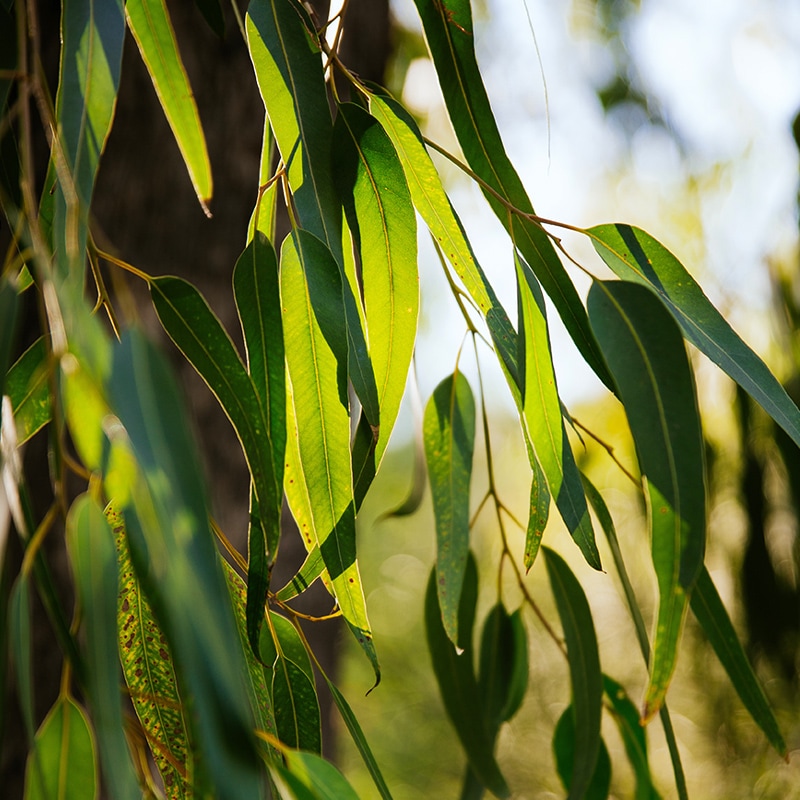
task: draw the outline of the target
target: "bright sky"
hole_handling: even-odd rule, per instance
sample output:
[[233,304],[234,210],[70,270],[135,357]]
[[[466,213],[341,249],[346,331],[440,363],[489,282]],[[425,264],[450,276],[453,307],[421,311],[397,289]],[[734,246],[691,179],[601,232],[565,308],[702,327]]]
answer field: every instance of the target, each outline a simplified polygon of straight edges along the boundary
[[[613,70],[613,58],[598,32],[592,0],[527,0],[544,70],[543,78],[523,0],[485,0],[476,16],[476,44],[488,92],[508,150],[539,214],[582,226],[620,220],[640,225],[673,250],[750,344],[761,353],[768,344],[765,326],[754,325],[751,310],[765,307],[770,293],[765,258],[790,252],[797,239],[796,203],[798,179],[798,155],[791,137],[791,121],[800,108],[800,4],[789,0],[645,0],[627,25],[624,38],[648,92],[658,99],[661,112],[682,140],[680,146],[662,129],[645,121],[629,138],[604,114],[595,93]],[[452,196],[479,258],[511,315],[515,308],[510,246],[476,189],[450,170]],[[464,327],[457,318],[428,303],[418,351],[432,354],[419,362],[423,397],[451,369]],[[421,61],[412,64],[403,94],[404,102],[428,116],[428,135],[455,149],[431,66]],[[588,396],[598,385],[573,350],[565,333],[552,324],[559,386],[567,403]],[[423,292],[445,290],[431,255],[424,256]],[[394,15],[406,27],[419,28],[412,0],[393,0]],[[573,254],[590,267],[596,266],[590,247],[570,239]],[[585,293],[588,284],[578,275],[579,292]],[[544,80],[549,100],[549,118],[546,111]]]

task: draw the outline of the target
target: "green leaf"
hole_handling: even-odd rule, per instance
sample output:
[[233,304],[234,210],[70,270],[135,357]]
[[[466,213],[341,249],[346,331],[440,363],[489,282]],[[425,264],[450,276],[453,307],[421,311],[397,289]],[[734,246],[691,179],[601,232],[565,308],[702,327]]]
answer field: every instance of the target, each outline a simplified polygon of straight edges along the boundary
[[278,192],[280,188],[280,181],[272,179],[272,169],[275,153],[275,143],[268,120],[265,114],[259,169],[259,188],[257,200],[248,225],[248,241],[254,238],[256,231],[261,232],[269,241],[274,241],[276,221]]
[[[125,28],[122,0],[111,0],[100,7],[92,0],[70,0],[64,4],[61,21],[61,64],[55,111],[58,133],[57,151],[52,154],[50,171],[44,188],[41,213],[44,230],[52,230],[52,244],[63,276],[71,265],[79,265],[86,247],[89,208],[100,157],[111,128],[119,83]],[[74,280],[82,279],[83,270],[78,268]]]
[[278,601],[285,602],[301,594],[325,572],[325,565],[318,546],[314,545],[307,555],[300,569],[286,585],[275,594]]
[[272,668],[276,663],[279,657],[290,661],[302,671],[313,684],[314,675],[307,649],[293,624],[285,617],[275,612],[270,612],[271,625],[265,625],[262,629],[259,651],[262,663]]
[[207,204],[213,194],[211,168],[204,135],[193,93],[178,48],[174,32],[164,0],[127,0],[125,6],[126,18],[149,74],[151,80],[181,153],[200,204],[208,215]]
[[678,645],[690,593],[703,564],[705,544],[705,496],[704,451],[693,378],[680,331],[664,305],[649,289],[637,284],[625,282],[594,282],[588,301],[591,322],[620,392],[646,484],[653,561],[657,576],[660,596],[649,685],[645,697],[644,719],[649,721],[662,705],[676,662]]
[[124,520],[119,510],[112,504],[104,511],[115,536],[119,574],[117,621],[119,657],[133,707],[138,717],[166,790],[168,800],[179,800],[192,796],[192,776],[193,768],[188,731],[169,644],[154,615],[151,606],[143,592],[132,564]]
[[511,719],[520,707],[527,691],[529,673],[527,637],[520,609],[509,615],[502,602],[498,602],[488,614],[482,631],[478,683],[488,729],[496,735],[501,724]]
[[390,140],[379,124],[359,106],[348,103],[340,106],[334,130],[334,177],[360,257],[368,346],[374,372],[380,409],[380,425],[375,460],[379,466],[398,413],[405,386],[414,346],[419,305],[419,279],[417,271],[415,215],[401,165]]
[[583,305],[547,234],[537,222],[509,211],[509,204],[527,214],[533,214],[533,208],[522,184],[505,151],[490,105],[476,57],[470,0],[415,0],[452,124],[469,166],[490,189],[482,188],[488,202],[552,300],[573,340],[586,361],[610,389],[613,385],[590,329]]
[[124,511],[134,568],[170,645],[180,684],[192,699],[192,735],[200,753],[195,768],[202,771],[201,784],[210,783],[219,798],[259,797],[263,774],[256,750],[251,709],[242,677],[246,668],[235,628],[231,603],[208,522],[208,515],[196,448],[187,428],[186,412],[179,400],[177,387],[162,357],[139,334],[126,333],[116,348],[111,381],[112,406],[122,424],[141,471]]
[[425,598],[425,622],[428,645],[436,678],[446,711],[466,752],[471,769],[485,787],[501,798],[510,796],[509,789],[493,755],[493,738],[488,731],[482,705],[476,701],[480,694],[474,671],[472,637],[478,588],[478,577],[474,557],[470,554],[466,563],[458,613],[458,650],[453,644],[445,630],[438,598],[436,569],[432,570]]
[[296,0],[256,0],[249,5],[246,20],[247,40],[259,87],[282,160],[287,168],[288,181],[300,226],[314,234],[325,243],[337,262],[341,264],[341,208],[334,190],[331,172],[331,148],[332,122],[325,85],[321,58],[314,27],[305,10]]
[[574,773],[576,738],[576,724],[575,715],[571,705],[564,712],[557,723],[553,740],[553,747],[557,770],[564,786],[569,793],[569,797],[579,797],[585,800],[605,800],[609,794],[611,775],[611,762],[605,745],[601,738],[596,761],[589,784],[583,789],[581,794],[577,794],[572,791],[572,784]]
[[30,602],[30,588],[29,577],[22,571],[16,579],[9,599],[8,618],[10,647],[16,669],[16,678],[18,686],[18,701],[28,741],[32,743],[34,736],[34,697],[31,634],[33,630]]
[[438,601],[442,614],[442,622],[449,638],[454,645],[462,638],[458,629],[460,597],[469,551],[469,510],[470,484],[475,436],[475,404],[469,383],[462,373],[457,372],[442,381],[436,388],[426,407],[423,425],[424,442],[432,495],[437,537],[436,582]]
[[84,711],[71,698],[62,695],[53,706],[37,732],[33,750],[29,755],[25,777],[25,800],[50,800],[55,797],[61,800],[91,800],[98,796],[98,788],[94,739]]
[[135,798],[141,795],[124,732],[117,639],[116,603],[119,592],[116,549],[113,534],[100,507],[86,493],[74,500],[66,521],[66,541],[81,607],[86,636],[87,683],[93,722],[100,746],[100,755],[109,791],[114,798]]
[[403,168],[413,204],[484,317],[501,361],[511,377],[512,392],[518,394],[517,343],[514,329],[475,256],[460,221],[445,192],[439,174],[426,149],[419,131],[412,117],[391,97],[372,95],[369,102],[372,115],[379,121],[392,142]]
[[286,481],[287,498],[309,549],[318,544],[343,616],[372,663],[378,680],[379,673],[356,556],[355,509],[350,452],[350,423],[345,376],[342,366],[347,353],[345,324],[342,313],[341,284],[338,272],[321,242],[308,233],[298,229],[284,241],[281,254],[281,297],[285,330],[292,330],[292,345],[286,353],[291,403]]
[[325,675],[325,679],[334,701],[351,736],[383,800],[392,800],[392,796],[357,719],[345,697],[331,681]]
[[762,730],[771,744],[782,757],[788,758],[787,747],[772,709],[741,645],[736,632],[707,570],[704,566],[697,580],[691,599],[691,608],[741,699],[754,720]]
[[[156,311],[165,330],[214,393],[232,424],[242,446],[249,468],[258,505],[259,525],[250,528],[250,560],[248,574],[248,631],[252,648],[255,652],[269,583],[269,565],[276,556],[280,533],[281,486],[275,468],[275,459],[279,455],[283,464],[281,429],[279,418],[274,431],[257,391],[270,391],[270,378],[257,389],[247,372],[232,342],[219,321],[195,287],[180,278],[164,277],[151,281],[151,294]],[[280,413],[280,399],[274,398],[278,408],[269,412],[277,417]]]
[[291,773],[300,779],[303,784],[314,792],[314,797],[320,800],[358,800],[358,796],[344,777],[333,764],[312,753],[292,750],[285,751],[286,764]]
[[526,571],[530,570],[537,556],[548,519],[551,496],[545,477],[533,453],[529,458],[533,472],[532,476],[529,517],[527,526],[523,561]]
[[659,795],[652,782],[647,752],[647,742],[646,729],[640,724],[638,711],[621,685],[604,674],[603,681],[605,694],[609,703],[609,711],[617,723],[627,756],[633,770],[636,782],[635,800],[659,800]]
[[[571,535],[580,548],[587,562],[597,570],[602,568],[580,478],[563,421],[550,349],[544,299],[535,277],[521,260],[516,259],[517,282],[521,312],[520,341],[524,343],[524,357],[521,361],[523,419],[527,435],[548,485],[549,491]],[[538,472],[534,464],[534,481],[538,483]]]
[[276,728],[279,739],[288,746],[300,748],[319,753],[321,749],[320,711],[313,682],[300,667],[280,655],[274,667],[272,690]]
[[572,689],[572,712],[569,716],[573,718],[575,735],[571,738],[572,768],[568,775],[569,798],[582,798],[592,784],[601,747],[600,728],[603,690],[597,643],[591,612],[582,587],[564,560],[550,548],[544,547],[545,563],[564,633],[566,643]]
[[740,338],[707,298],[700,287],[677,258],[649,234],[630,225],[608,224],[586,230],[600,256],[620,278],[642,284],[656,292],[679,324],[684,336],[750,394],[800,447],[800,412],[783,388],[764,363]]
[[[18,293],[12,282],[4,277],[0,277],[0,331],[0,399],[6,392],[5,387],[6,375],[11,357],[11,353],[15,338],[18,306]],[[2,411],[0,407],[0,423],[2,420]]]
[[8,370],[4,392],[10,397],[17,433],[17,443],[20,445],[27,441],[49,422],[52,416],[52,408],[50,390],[47,340],[43,337],[39,337]]

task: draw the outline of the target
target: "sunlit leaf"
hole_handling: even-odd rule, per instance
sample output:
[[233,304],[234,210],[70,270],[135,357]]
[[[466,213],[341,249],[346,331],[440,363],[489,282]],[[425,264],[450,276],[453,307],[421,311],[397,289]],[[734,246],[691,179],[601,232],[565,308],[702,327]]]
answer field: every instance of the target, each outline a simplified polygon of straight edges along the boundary
[[201,206],[207,211],[207,204],[212,195],[212,182],[211,169],[204,135],[193,93],[178,48],[168,11],[164,0],[126,0],[125,9],[127,21],[148,71],[153,85],[179,148]]
[[511,377],[512,392],[518,385],[516,333],[485,274],[476,259],[460,221],[445,192],[439,174],[426,149],[419,131],[412,117],[394,99],[373,94],[370,98],[370,111],[380,123],[392,142],[403,168],[413,204],[484,317],[501,360]]
[[445,708],[468,757],[469,765],[481,783],[498,797],[510,797],[509,789],[493,755],[493,738],[488,731],[482,705],[475,701],[481,696],[474,670],[474,658],[472,638],[478,589],[478,576],[474,558],[470,555],[466,563],[458,613],[458,650],[444,629],[438,597],[436,569],[432,570],[425,597],[425,622],[428,645],[434,671]]
[[345,778],[334,765],[313,753],[289,750],[285,752],[286,763],[291,773],[300,779],[302,783],[314,792],[314,797],[320,800],[358,800],[358,796]]
[[305,10],[297,0],[256,0],[249,5],[246,20],[247,40],[259,87],[282,161],[287,168],[288,181],[300,225],[325,243],[337,262],[341,263],[341,207],[334,191],[330,166],[332,125],[319,50],[314,41],[314,27]]
[[82,611],[86,640],[86,672],[92,718],[99,745],[104,774],[110,793],[116,798],[136,798],[141,796],[124,732],[121,685],[117,641],[117,622],[116,607],[119,590],[116,549],[113,534],[99,505],[85,493],[74,501],[66,521],[66,541]]
[[[276,408],[271,412],[277,419],[274,433],[271,425],[273,419],[266,419],[265,407],[232,342],[219,321],[195,287],[180,278],[165,277],[152,280],[151,294],[156,311],[164,328],[215,395],[232,424],[242,446],[249,468],[258,505],[259,526],[251,526],[250,552],[254,555],[249,564],[248,581],[248,629],[252,650],[257,650],[258,635],[268,588],[269,566],[276,556],[280,532],[281,485],[275,470],[275,458],[279,455],[283,464],[280,416],[280,398],[275,398]],[[260,390],[268,392],[278,379],[259,374]],[[270,363],[275,355],[270,352]]]
[[679,324],[684,336],[723,370],[755,399],[800,447],[800,411],[764,363],[741,339],[707,298],[700,287],[676,257],[655,239],[643,230],[625,224],[609,224],[587,229],[597,251],[610,268],[622,279],[637,282],[656,292]]
[[557,723],[553,739],[553,747],[556,763],[556,767],[563,784],[569,793],[569,797],[579,797],[583,800],[605,800],[609,794],[611,775],[611,765],[609,755],[604,742],[600,739],[600,746],[592,775],[589,783],[579,795],[572,791],[575,762],[576,724],[575,715],[571,705],[564,712]]
[[[522,406],[527,435],[548,485],[549,491],[570,533],[589,564],[596,569],[602,568],[580,478],[563,421],[553,365],[543,296],[536,280],[522,261],[517,260],[517,282],[521,307],[520,340],[525,342],[523,365],[519,366],[522,379]],[[534,479],[538,484],[539,474],[534,464]]]
[[705,485],[703,444],[693,378],[680,331],[662,302],[648,289],[632,282],[594,282],[588,298],[590,319],[610,369],[618,385],[636,447],[641,471],[645,480],[653,560],[659,585],[659,603],[649,685],[645,696],[644,720],[649,720],[661,707],[675,666],[679,640],[692,587],[702,567],[705,547]]
[[380,408],[380,428],[376,449],[376,464],[380,463],[400,406],[414,345],[419,302],[419,280],[417,272],[415,215],[401,165],[390,140],[379,124],[359,106],[349,103],[340,106],[334,130],[334,175],[360,257],[368,346],[375,377]]
[[356,556],[355,511],[350,452],[350,421],[345,376],[342,368],[347,352],[345,324],[342,313],[341,284],[338,272],[321,242],[305,231],[295,231],[283,244],[281,255],[281,297],[285,330],[292,330],[292,345],[286,352],[294,424],[290,424],[290,437],[296,433],[295,445],[290,441],[287,447],[287,481],[297,482],[286,489],[289,502],[299,495],[304,505],[299,511],[301,531],[306,524],[314,542],[318,545],[343,616],[372,663],[377,679],[379,673]]
[[556,552],[544,546],[545,563],[565,637],[572,690],[571,716],[574,726],[574,734],[571,738],[572,767],[568,774],[569,798],[582,798],[592,784],[601,747],[600,729],[603,689],[596,636],[591,612],[582,587],[566,563]]
[[552,300],[573,340],[588,364],[608,387],[613,386],[589,326],[584,307],[547,234],[538,223],[517,214],[509,213],[509,205],[527,214],[533,214],[533,208],[520,179],[506,153],[491,109],[475,54],[475,43],[470,0],[415,0],[451,121],[468,165],[489,188],[483,190],[488,202]]
[[97,770],[94,738],[85,714],[81,708],[69,697],[61,695],[55,702],[36,734],[34,747],[27,759],[24,800],[92,800],[98,796]]
[[691,608],[746,708],[767,737],[770,743],[782,757],[788,758],[787,747],[772,709],[746,655],[707,569],[703,567],[697,580],[691,599]]
[[534,454],[530,461],[533,470],[530,497],[529,516],[526,534],[523,562],[526,570],[530,570],[537,556],[548,519],[551,496],[543,473]]
[[659,795],[652,783],[648,758],[646,728],[640,724],[639,712],[621,685],[604,674],[603,679],[605,695],[608,701],[610,712],[617,724],[636,782],[635,800],[659,800]]
[[259,189],[257,199],[248,226],[248,242],[254,238],[256,231],[261,232],[269,241],[275,241],[275,226],[276,222],[278,193],[281,186],[280,182],[276,180],[271,181],[276,144],[272,134],[268,118],[265,113],[259,169]]
[[463,583],[469,549],[469,512],[470,484],[475,436],[475,403],[469,383],[462,373],[457,372],[442,381],[435,390],[426,407],[423,426],[424,442],[436,524],[437,549],[436,568],[436,589],[444,627],[454,646],[462,638],[458,629],[461,587]]
[[289,580],[285,586],[276,593],[276,599],[282,602],[292,599],[302,593],[315,581],[322,575],[325,570],[324,562],[318,546],[314,545],[296,574]]
[[42,336],[26,350],[8,371],[4,393],[10,397],[16,426],[18,444],[23,444],[50,421],[52,414],[51,396],[50,392],[47,341]]

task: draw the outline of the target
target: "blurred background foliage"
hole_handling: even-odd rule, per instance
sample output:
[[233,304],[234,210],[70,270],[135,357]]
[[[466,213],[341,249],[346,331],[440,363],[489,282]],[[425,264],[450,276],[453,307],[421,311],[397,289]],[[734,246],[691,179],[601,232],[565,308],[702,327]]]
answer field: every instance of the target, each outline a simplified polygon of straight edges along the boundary
[[[709,4],[713,9],[656,0],[566,0],[547,4],[487,0],[474,4],[477,49],[495,111],[512,155],[542,215],[580,225],[622,219],[644,226],[681,257],[715,302],[781,379],[795,402],[800,401],[800,262],[797,203],[800,90],[799,74],[800,14],[788,2]],[[669,699],[691,796],[705,798],[800,798],[800,699],[797,668],[800,643],[800,452],[771,421],[721,373],[693,351],[706,439],[709,504],[708,566],[776,709],[792,755],[788,764],[778,761],[744,709],[692,618]],[[407,495],[416,469],[408,403],[405,428],[396,432],[392,451],[361,513],[359,545],[370,611],[384,666],[384,684],[366,698],[369,675],[354,647],[346,645],[341,680],[398,798],[458,796],[465,761],[443,712],[426,651],[422,612],[424,589],[434,556],[433,515],[428,494],[412,517],[384,517]],[[656,598],[641,496],[624,472],[637,469],[623,411],[614,398],[604,397],[556,330],[553,359],[572,414],[598,438],[584,434],[578,463],[608,500],[643,610],[650,615]],[[561,796],[549,738],[570,697],[562,655],[529,610],[531,684],[522,711],[501,732],[498,748],[501,767],[525,799]],[[567,557],[588,592],[605,670],[624,683],[634,698],[646,684],[646,669],[629,647],[634,632],[613,575],[592,573],[552,520],[544,539]],[[386,82],[416,114],[428,136],[456,150],[411,3],[393,2],[393,54]],[[526,458],[509,402],[488,384],[492,438],[501,499],[524,519],[527,501]],[[416,358],[421,395],[427,397],[444,365],[453,361],[463,331],[456,316],[431,303],[424,307]],[[452,168],[443,167],[463,220],[499,292],[511,255],[493,248],[493,228],[473,187]],[[480,571],[479,620],[501,595],[510,610],[521,604],[513,581],[496,580],[501,550],[495,519],[486,512],[477,515],[471,536]],[[618,733],[606,719],[603,732],[614,766],[612,797],[633,797],[634,784]],[[661,796],[675,796],[668,753],[658,722],[649,727],[651,762]],[[557,616],[540,562],[528,578],[531,593],[548,620]],[[341,736],[339,758],[357,787],[369,794],[369,781],[351,744]],[[422,297],[437,282],[435,256],[421,244]],[[477,454],[472,497],[481,498],[485,489],[485,455]],[[522,554],[523,531],[511,531],[514,552]],[[576,243],[572,252],[579,260],[593,257]],[[659,48],[647,47],[660,34]]]

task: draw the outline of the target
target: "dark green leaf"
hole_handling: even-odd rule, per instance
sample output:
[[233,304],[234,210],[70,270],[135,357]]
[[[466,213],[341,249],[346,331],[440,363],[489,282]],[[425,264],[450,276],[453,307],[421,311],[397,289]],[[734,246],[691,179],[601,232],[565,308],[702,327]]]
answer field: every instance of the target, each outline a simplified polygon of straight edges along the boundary
[[569,773],[569,798],[581,798],[592,784],[601,747],[600,729],[603,688],[596,637],[590,609],[581,585],[563,559],[551,549],[544,547],[545,563],[565,636],[572,689],[572,712],[569,716],[574,718],[574,734],[571,738],[572,768]]
[[458,649],[454,646],[444,628],[438,599],[436,569],[432,571],[426,592],[425,609],[426,634],[434,671],[446,711],[466,752],[470,766],[483,785],[499,797],[507,797],[511,794],[493,756],[493,739],[487,729],[483,711],[476,699],[479,695],[478,683],[474,674],[472,636],[478,587],[478,577],[474,558],[470,555],[466,563],[458,613]]
[[[550,349],[549,336],[543,296],[536,280],[526,265],[517,258],[517,282],[521,315],[519,339],[524,343],[524,357],[521,361],[520,372],[523,379],[522,390],[522,409],[526,433],[545,478],[551,495],[570,533],[589,564],[596,569],[602,569],[580,477],[563,421]],[[538,485],[539,471],[533,464],[534,480]]]
[[800,412],[777,380],[762,361],[739,337],[707,298],[699,286],[676,257],[649,234],[630,225],[610,224],[590,228],[586,232],[592,239],[596,250],[608,265],[620,278],[640,283],[655,291],[678,322],[686,338],[721,368],[756,400],[800,447]]
[[657,575],[660,597],[649,686],[645,698],[644,719],[649,720],[662,705],[676,662],[678,645],[690,593],[703,564],[705,544],[705,485],[703,444],[693,378],[683,340],[671,315],[652,291],[636,283],[618,282],[594,282],[588,299],[591,322],[620,392],[638,454],[641,471],[646,481],[653,561]]
[[771,707],[739,641],[738,637],[707,569],[703,566],[691,597],[691,608],[745,706],[754,720],[761,728],[776,751],[785,758],[789,758],[787,747]]
[[475,435],[475,404],[469,383],[462,373],[457,372],[442,381],[435,390],[427,405],[423,426],[424,443],[432,494],[437,536],[436,583],[438,602],[441,609],[444,628],[454,645],[462,638],[458,629],[460,598],[469,549],[469,510],[470,484]]
[[309,655],[305,645],[294,626],[287,618],[275,612],[270,612],[271,625],[263,625],[259,650],[262,663],[271,667],[275,665],[279,657],[290,661],[302,671],[313,684],[314,676]]
[[533,214],[533,208],[522,184],[505,151],[489,102],[476,59],[470,0],[415,0],[422,22],[451,121],[468,164],[490,190],[483,189],[488,202],[552,300],[573,340],[586,361],[609,388],[614,387],[590,330],[583,305],[548,236],[539,224],[525,217],[509,212],[509,204],[527,214]]
[[[6,376],[9,365],[16,332],[16,327],[18,303],[18,296],[17,291],[13,284],[3,276],[0,280],[0,399],[6,392],[5,388]],[[2,422],[2,410],[0,406],[0,422]]]
[[48,361],[48,348],[46,339],[41,337],[29,347],[8,371],[4,392],[10,397],[17,431],[17,442],[22,445],[50,421],[52,414]]
[[16,670],[18,686],[18,699],[28,741],[32,743],[34,736],[34,698],[31,636],[33,629],[30,604],[30,588],[28,575],[20,573],[15,582],[10,595],[8,617],[10,647]]
[[118,648],[116,604],[119,591],[116,548],[113,535],[101,508],[85,493],[74,501],[66,521],[66,541],[82,611],[86,635],[86,654],[88,690],[93,722],[100,746],[100,755],[109,791],[116,798],[135,798],[141,795],[124,732]]
[[589,783],[579,795],[572,791],[572,785],[574,770],[576,739],[576,720],[571,705],[563,713],[556,726],[553,741],[553,748],[558,772],[564,786],[569,793],[569,797],[579,797],[583,800],[605,800],[609,794],[611,775],[611,768],[610,759],[605,745],[601,738],[596,763]]
[[653,785],[648,762],[646,728],[640,724],[639,713],[622,686],[604,674],[603,679],[605,694],[610,705],[610,711],[616,722],[630,763],[633,769],[636,782],[635,800],[659,800],[659,795]]
[[279,738],[286,745],[320,753],[321,747],[320,712],[313,681],[293,662],[279,656],[274,668],[272,691],[276,726]]

